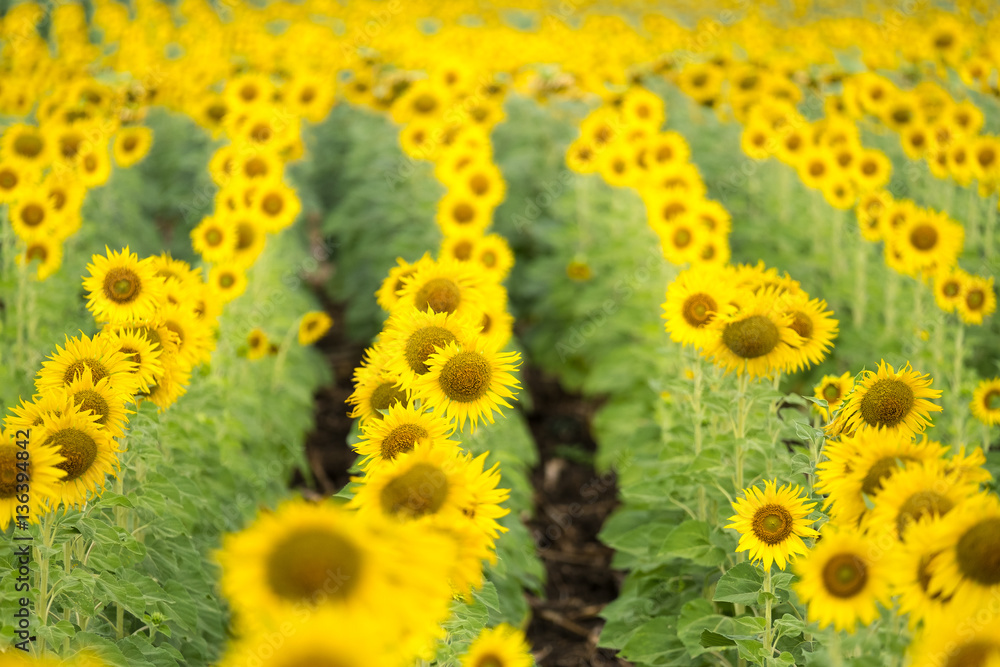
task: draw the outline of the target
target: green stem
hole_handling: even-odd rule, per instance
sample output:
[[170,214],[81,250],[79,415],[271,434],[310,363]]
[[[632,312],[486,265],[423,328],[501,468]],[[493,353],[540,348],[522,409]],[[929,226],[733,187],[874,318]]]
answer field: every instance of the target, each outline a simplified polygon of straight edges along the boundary
[[867,299],[867,266],[868,248],[866,240],[862,239],[856,243],[854,267],[855,271],[854,280],[854,295],[852,315],[854,326],[859,329],[863,326]]
[[[36,548],[36,559],[39,564],[39,587],[36,613],[40,627],[44,627],[48,625],[49,593],[48,581],[49,577],[49,549],[51,548],[53,539],[52,512],[43,515],[40,520],[39,529],[42,548]],[[45,639],[43,633],[38,633],[37,649],[40,656],[45,654]]]
[[738,493],[744,489],[744,472],[743,468],[744,460],[744,443],[746,432],[746,421],[748,410],[747,391],[749,380],[749,373],[744,373],[739,376],[738,385],[738,393],[737,416],[734,429],[735,447],[734,461],[735,483],[735,491]]
[[833,258],[833,274],[835,279],[839,279],[846,271],[846,257],[844,252],[842,252],[845,221],[845,214],[844,210],[836,209],[833,215],[828,216],[831,222],[831,246]]
[[296,319],[289,328],[281,342],[275,363],[272,379],[271,388],[272,392],[277,389],[279,379],[284,366],[289,348],[300,324]]
[[962,380],[962,373],[964,365],[964,323],[959,322],[956,332],[952,384],[952,394],[954,405],[952,419],[956,427],[956,444],[964,443],[965,431],[965,420],[962,416],[961,406],[962,402],[961,392]]
[[895,340],[896,316],[896,303],[898,294],[900,276],[894,269],[888,269],[886,283],[884,291],[885,335],[887,340],[891,341]]
[[[703,370],[700,357],[694,360],[693,380],[694,384],[691,400],[694,423],[694,444],[695,462],[700,457],[703,445],[703,432],[702,428],[703,416],[703,408],[701,402],[703,386]],[[705,521],[707,517],[706,491],[704,485],[699,485],[697,495],[697,516],[699,520]]]
[[[116,636],[119,640],[124,638],[124,608],[120,603],[116,603],[116,621],[115,625],[116,631]],[[115,525],[126,530],[127,519],[124,506],[116,505],[113,510]],[[115,477],[114,492],[120,495],[124,495],[124,481],[123,470]]]
[[763,589],[765,593],[765,622],[763,646],[765,658],[765,664],[773,656],[774,650],[773,642],[774,642],[772,623],[772,610],[773,588],[770,567],[765,567]]

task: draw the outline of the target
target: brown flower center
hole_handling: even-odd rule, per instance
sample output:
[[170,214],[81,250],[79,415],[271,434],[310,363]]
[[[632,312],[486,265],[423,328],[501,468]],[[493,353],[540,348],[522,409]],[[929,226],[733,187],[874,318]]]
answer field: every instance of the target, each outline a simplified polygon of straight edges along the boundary
[[99,393],[92,389],[85,389],[75,393],[73,396],[75,403],[84,411],[89,411],[98,417],[97,424],[106,425],[110,414],[110,407],[106,399]]
[[681,310],[683,317],[691,327],[701,328],[708,324],[713,318],[717,310],[717,305],[714,299],[706,293],[697,293],[689,296],[685,301]]
[[884,481],[899,469],[901,465],[905,465],[906,462],[911,462],[916,461],[915,457],[903,455],[895,455],[881,458],[870,467],[868,472],[863,481],[862,488],[863,492],[868,495],[873,495],[882,489]]
[[341,600],[348,598],[359,583],[359,577],[364,570],[362,554],[356,545],[344,537],[319,527],[303,527],[284,538],[273,550],[268,557],[265,570],[268,584],[272,592],[279,597],[292,602],[316,603],[322,595]]
[[450,331],[444,328],[435,326],[428,326],[417,330],[410,335],[406,342],[404,355],[410,368],[417,374],[424,374],[429,370],[426,363],[430,355],[445,347],[449,343],[457,341],[455,335]]
[[387,408],[398,403],[405,407],[408,403],[406,392],[397,386],[395,382],[388,381],[384,382],[374,389],[369,400],[369,404],[375,411],[373,416],[377,418],[383,418],[379,411],[389,409]]
[[953,501],[944,495],[931,491],[922,491],[914,494],[907,499],[900,508],[896,519],[898,535],[902,539],[906,528],[910,523],[918,520],[922,517],[929,514],[937,516],[942,516],[951,510],[954,506]]
[[475,210],[472,205],[465,202],[459,202],[453,207],[452,212],[453,219],[458,223],[463,224],[470,223],[475,217]]
[[446,396],[455,401],[465,403],[474,401],[486,394],[492,379],[492,369],[487,359],[475,352],[460,352],[445,363],[440,372],[439,385]]
[[43,151],[44,144],[41,138],[32,134],[21,134],[15,140],[13,144],[14,151],[19,155],[26,158],[35,158]]
[[793,314],[793,323],[789,326],[806,341],[811,340],[814,328],[813,322],[807,314],[796,310]]
[[459,286],[451,280],[446,278],[435,278],[426,282],[416,293],[414,299],[414,305],[421,312],[425,312],[429,306],[434,313],[452,313],[460,306],[462,294]]
[[967,307],[972,311],[976,311],[982,308],[986,301],[985,293],[980,289],[974,288],[967,293],[965,299]]
[[118,304],[128,304],[137,299],[141,293],[141,280],[137,274],[130,269],[122,267],[113,267],[107,273],[103,282],[103,292],[106,298]]
[[93,382],[96,383],[110,374],[107,369],[101,362],[96,359],[89,358],[76,360],[69,365],[66,370],[63,377],[64,384],[69,384],[82,374],[85,368],[89,368],[91,371]]
[[10,498],[16,495],[17,477],[19,470],[17,467],[17,456],[18,448],[12,444],[0,445],[0,499]]
[[384,511],[389,514],[413,518],[437,512],[444,504],[448,496],[449,484],[446,474],[433,464],[420,462],[415,464],[407,471],[389,482],[381,491],[380,500]]
[[408,452],[413,449],[417,439],[428,437],[428,432],[421,426],[414,424],[401,424],[392,430],[383,440],[381,444],[381,455],[383,459],[391,460],[400,454]]
[[904,381],[888,378],[877,380],[868,390],[860,403],[860,411],[863,419],[869,425],[877,427],[892,427],[902,422],[912,409],[915,403],[913,391]]
[[792,515],[786,508],[775,504],[770,504],[762,507],[757,510],[752,520],[752,530],[755,536],[762,542],[770,546],[782,543],[793,532],[794,522]]
[[77,428],[64,428],[54,433],[46,440],[45,445],[57,447],[61,455],[65,457],[65,461],[55,466],[67,473],[63,480],[67,482],[77,479],[83,475],[90,469],[97,457],[97,444],[91,436]]
[[959,568],[965,577],[987,587],[1000,584],[1000,517],[990,517],[979,522],[965,532],[959,540],[956,547],[956,554]]
[[744,319],[729,323],[724,328],[722,338],[726,347],[739,357],[746,359],[756,358],[770,353],[777,345],[780,339],[778,327],[768,318],[762,315],[753,315]]
[[828,593],[836,597],[846,599],[856,596],[865,588],[867,581],[867,567],[864,561],[853,553],[841,553],[830,558],[824,567],[822,575],[825,588]]
[[910,241],[913,246],[919,250],[924,251],[930,250],[938,245],[939,236],[938,232],[933,226],[926,224],[922,224],[915,227],[910,234]]

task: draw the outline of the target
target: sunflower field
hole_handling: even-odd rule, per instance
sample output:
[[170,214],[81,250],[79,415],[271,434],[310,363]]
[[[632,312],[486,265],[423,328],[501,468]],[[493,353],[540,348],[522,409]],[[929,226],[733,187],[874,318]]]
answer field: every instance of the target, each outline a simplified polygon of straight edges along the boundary
[[0,0],[0,667],[398,667],[663,666],[1000,667],[1000,336],[995,279],[1000,266],[1000,7],[988,0],[764,0],[504,0]]

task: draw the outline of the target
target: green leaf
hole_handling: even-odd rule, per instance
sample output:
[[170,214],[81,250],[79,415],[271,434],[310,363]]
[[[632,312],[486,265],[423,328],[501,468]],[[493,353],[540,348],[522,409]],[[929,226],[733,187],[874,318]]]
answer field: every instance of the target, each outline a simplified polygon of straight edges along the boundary
[[737,639],[736,642],[740,657],[753,663],[763,665],[764,657],[764,649],[761,642],[756,639]]
[[723,602],[730,602],[735,604],[752,605],[756,604],[763,585],[763,578],[758,568],[747,561],[736,565],[725,573],[718,582],[713,600]]
[[657,558],[681,558],[690,560],[698,564],[713,566],[722,563],[725,558],[725,553],[720,549],[712,544],[710,536],[711,528],[707,522],[690,520],[682,523],[669,533],[661,546]]
[[702,631],[700,642],[701,646],[708,649],[720,647],[729,647],[736,646],[735,640],[718,633],[706,629]]
[[805,631],[805,623],[792,615],[786,613],[781,618],[774,621],[774,627],[778,635],[797,636]]
[[715,613],[712,604],[703,598],[697,598],[685,604],[682,609],[681,616],[678,621],[678,636],[684,644],[692,658],[710,651],[701,644],[703,631],[707,631],[725,636],[732,634],[733,624],[733,618]]

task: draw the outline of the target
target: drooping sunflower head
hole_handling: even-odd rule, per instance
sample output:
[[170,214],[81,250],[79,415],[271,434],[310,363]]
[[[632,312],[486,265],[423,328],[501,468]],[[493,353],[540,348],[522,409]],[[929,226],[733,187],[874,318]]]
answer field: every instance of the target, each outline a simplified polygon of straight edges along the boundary
[[851,431],[874,431],[909,435],[921,433],[930,422],[930,413],[943,409],[929,400],[941,397],[941,390],[930,389],[932,379],[927,375],[922,375],[912,370],[908,364],[896,371],[882,360],[877,371],[864,371],[847,400],[843,410],[847,429]]
[[819,540],[806,556],[796,561],[794,568],[799,577],[795,587],[800,599],[808,605],[808,620],[817,622],[821,629],[831,625],[838,631],[846,630],[852,633],[859,622],[863,625],[871,623],[879,614],[877,603],[888,603],[889,583],[881,556],[883,551],[860,533],[828,523],[822,528]]
[[763,492],[754,486],[745,490],[745,497],[732,504],[736,514],[730,518],[731,524],[725,527],[737,529],[741,536],[737,551],[748,551],[752,561],[762,560],[765,568],[770,569],[772,563],[777,563],[779,568],[783,570],[796,554],[807,553],[802,537],[815,537],[818,533],[809,526],[813,523],[806,518],[816,503],[806,503],[807,498],[801,497],[801,488],[788,485],[778,488],[775,481],[765,481]]

